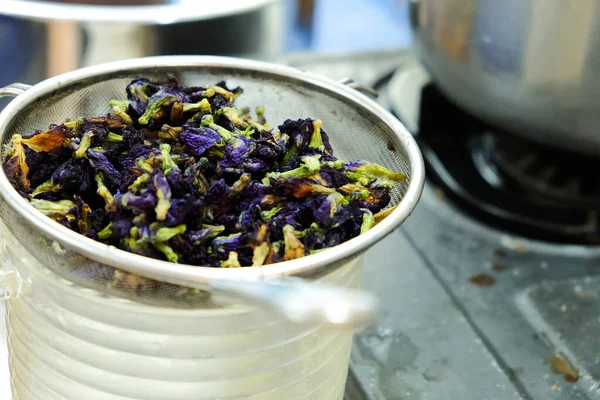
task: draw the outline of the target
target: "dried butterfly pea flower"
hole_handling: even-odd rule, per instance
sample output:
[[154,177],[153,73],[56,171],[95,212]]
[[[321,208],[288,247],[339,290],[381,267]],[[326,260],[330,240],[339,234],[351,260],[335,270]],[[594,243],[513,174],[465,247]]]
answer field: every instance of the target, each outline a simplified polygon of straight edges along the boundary
[[207,128],[191,128],[191,127],[184,130],[179,134],[179,138],[191,155],[196,156],[202,156],[208,149],[221,143],[221,137],[213,129]]
[[41,132],[29,138],[22,140],[22,143],[29,148],[37,152],[54,152],[62,148],[64,140],[72,134],[63,126],[59,129],[57,127],[45,132]]
[[375,222],[375,219],[373,215],[369,210],[365,209],[364,212],[361,226],[360,231],[361,234],[365,233],[374,226]]
[[107,183],[109,188],[112,190],[116,190],[119,186],[121,179],[121,174],[106,157],[105,155],[93,149],[88,149],[87,154],[88,159],[92,167],[98,171],[102,172]]
[[228,255],[228,259],[225,261],[221,262],[221,267],[226,268],[241,268],[242,266],[239,261],[238,258],[238,253],[235,251],[230,251]]
[[157,203],[155,207],[156,217],[159,221],[165,220],[171,205],[170,201],[171,199],[171,192],[170,187],[164,175],[161,170],[155,169],[154,174],[153,181],[156,192]]
[[232,133],[223,127],[218,125],[214,122],[214,118],[211,114],[203,116],[201,122],[203,127],[211,128],[215,132],[226,142],[229,142],[233,137]]
[[87,234],[92,228],[92,219],[91,221],[92,214],[92,210],[88,204],[84,202],[82,198],[78,196],[75,196],[75,202],[77,207],[78,215],[77,221],[77,225],[79,232],[83,234]]
[[88,187],[82,187],[83,184],[88,185],[86,178],[88,173],[87,167],[84,161],[72,158],[60,165],[53,173],[51,179],[52,184],[56,185],[62,188],[74,189],[78,189],[81,191],[86,191]]
[[338,188],[347,184],[351,181],[343,170],[330,167],[330,166],[322,164],[319,173],[319,175],[327,185],[327,186],[331,187]]
[[143,78],[132,81],[126,88],[126,92],[129,106],[139,118],[144,112],[149,99],[152,95],[158,91],[157,87],[151,83],[146,78]]
[[228,88],[224,82],[211,86],[184,87],[171,77],[165,85],[159,85],[144,79],[133,80],[126,88],[127,99],[115,99],[109,103],[113,113],[102,117],[82,118],[36,132],[26,139],[15,134],[6,153],[4,168],[12,184],[39,209],[62,224],[89,237],[137,254],[170,261],[225,268],[266,265],[313,254],[364,233],[391,212],[383,208],[391,201],[390,192],[405,176],[364,161],[345,163],[334,156],[321,120],[309,118],[286,121],[273,131],[267,122],[264,108],[258,106],[255,120],[249,114],[249,109],[237,109],[233,102],[242,90]]
[[186,229],[186,225],[181,225],[172,228],[164,227],[160,228],[156,231],[151,234],[149,239],[152,246],[165,255],[166,259],[171,262],[178,262],[180,255],[176,253],[173,249],[167,242],[175,236],[180,235],[184,233]]
[[136,195],[130,192],[115,197],[115,201],[121,206],[126,209],[137,212],[142,213],[148,213],[155,209],[157,205],[158,201],[157,196],[153,193],[149,191],[145,191],[139,195]]
[[234,233],[229,235],[216,237],[212,242],[212,246],[215,251],[220,254],[227,254],[231,251],[235,251],[244,245],[245,245],[244,240],[245,239],[241,233]]
[[220,164],[223,168],[230,168],[235,167],[242,163],[244,158],[250,150],[249,144],[249,140],[243,136],[233,137],[227,144],[224,155],[223,159]]
[[44,193],[53,192],[57,192],[61,189],[61,185],[60,184],[56,184],[51,180],[49,180],[39,185],[30,195],[31,199]]
[[181,224],[187,221],[191,218],[196,218],[201,215],[201,212],[204,206],[203,201],[191,195],[185,197],[180,199],[172,199],[171,204],[165,222],[166,226],[172,226]]
[[7,162],[5,162],[3,166],[6,174],[12,185],[22,190],[28,190],[30,186],[30,182],[28,178],[29,170],[26,160],[25,150],[23,146],[23,140],[20,134],[15,134],[12,138],[10,145],[7,151],[9,158]]
[[341,225],[347,218],[343,211],[343,205],[349,203],[340,192],[334,192],[326,197],[318,208],[314,210],[313,214],[316,222],[323,227],[333,227]]
[[106,206],[108,206],[112,204],[114,200],[114,198],[112,194],[108,188],[106,187],[103,174],[99,172],[95,174],[95,178],[97,186],[97,193],[100,197],[104,199]]
[[128,111],[130,106],[130,102],[126,100],[110,100],[109,104],[114,114],[122,120],[125,124],[130,125],[134,125],[133,119],[128,115]]
[[274,193],[287,198],[291,197],[300,198],[322,194],[330,194],[335,192],[335,189],[326,187],[311,179],[305,178],[292,177],[290,178],[279,178],[271,183],[274,188]]
[[51,201],[35,199],[30,200],[30,202],[37,210],[41,212],[45,215],[56,219],[65,218],[68,213],[76,206],[74,202],[70,200]]
[[199,230],[188,232],[187,236],[188,236],[189,241],[196,245],[209,240],[215,238],[225,231],[225,226],[221,226],[209,225],[203,224]]
[[351,172],[367,174],[377,178],[382,178],[391,180],[396,182],[400,182],[404,181],[406,177],[403,173],[390,171],[390,170],[378,164],[372,163],[365,161],[361,160],[361,161],[352,162],[348,163],[347,168]]
[[305,256],[304,255],[304,246],[300,240],[296,236],[294,227],[290,225],[283,226],[284,243],[285,249],[284,256],[284,260],[291,260]]

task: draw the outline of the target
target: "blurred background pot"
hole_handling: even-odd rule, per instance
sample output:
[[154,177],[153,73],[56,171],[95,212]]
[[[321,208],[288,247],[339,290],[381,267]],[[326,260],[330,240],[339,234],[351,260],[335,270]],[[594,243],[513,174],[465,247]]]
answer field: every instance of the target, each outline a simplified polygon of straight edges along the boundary
[[199,54],[232,55],[268,59],[280,55],[283,44],[281,31],[283,6],[282,0],[208,0],[200,2],[193,0],[59,0],[50,1],[4,0],[0,2],[0,70],[0,86],[13,82],[35,83],[47,78],[82,67],[110,61],[154,55]]
[[599,34],[600,8],[595,0],[568,1],[554,0],[541,1],[531,0],[411,0],[411,16],[417,52],[430,74],[445,94],[463,108],[488,122],[513,134],[556,147],[600,156],[599,114],[600,90],[598,75],[600,71]]

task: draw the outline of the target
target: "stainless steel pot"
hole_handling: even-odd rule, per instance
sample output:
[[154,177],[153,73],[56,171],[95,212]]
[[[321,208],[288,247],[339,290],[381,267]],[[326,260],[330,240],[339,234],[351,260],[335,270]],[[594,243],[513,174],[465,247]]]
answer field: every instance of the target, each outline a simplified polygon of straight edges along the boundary
[[[87,66],[107,62],[139,57],[158,55],[208,54],[268,58],[277,56],[282,47],[282,0],[208,0],[200,2],[195,0],[168,0],[104,1],[104,6],[97,0],[67,0],[42,1],[35,0],[1,0],[0,8],[0,86],[15,82],[36,83],[46,78]],[[134,6],[121,4],[139,4]]]
[[600,3],[594,0],[565,1],[561,0],[411,0],[411,20],[415,34],[416,50],[433,78],[451,99],[474,114],[512,133],[555,146],[600,156]]

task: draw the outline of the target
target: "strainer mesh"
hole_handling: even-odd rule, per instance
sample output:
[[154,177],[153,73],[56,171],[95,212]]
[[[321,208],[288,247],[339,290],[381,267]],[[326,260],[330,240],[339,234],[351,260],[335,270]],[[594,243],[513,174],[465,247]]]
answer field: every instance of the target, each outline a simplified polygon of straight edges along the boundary
[[[2,145],[6,144],[13,134],[29,135],[37,129],[46,129],[51,124],[79,118],[106,115],[109,111],[108,100],[125,98],[124,87],[134,79],[142,77],[164,82],[169,74],[174,74],[182,85],[196,86],[210,84],[225,80],[230,87],[241,86],[245,92],[235,101],[238,107],[249,107],[252,111],[258,106],[264,106],[266,119],[275,128],[286,119],[317,118],[322,120],[335,154],[339,158],[347,161],[363,159],[380,164],[392,170],[404,173],[408,178],[391,193],[392,207],[401,200],[410,182],[411,171],[404,143],[397,134],[374,115],[356,106],[352,100],[309,83],[273,74],[235,68],[195,67],[156,67],[101,75],[68,85],[32,103],[13,118],[7,131],[2,133]],[[131,275],[127,272],[104,265],[65,249],[57,249],[56,244],[25,223],[19,215],[5,206],[0,211],[0,215],[15,237],[35,259],[61,276],[79,284],[123,297],[164,306],[189,307],[212,307],[208,296],[200,291]]]

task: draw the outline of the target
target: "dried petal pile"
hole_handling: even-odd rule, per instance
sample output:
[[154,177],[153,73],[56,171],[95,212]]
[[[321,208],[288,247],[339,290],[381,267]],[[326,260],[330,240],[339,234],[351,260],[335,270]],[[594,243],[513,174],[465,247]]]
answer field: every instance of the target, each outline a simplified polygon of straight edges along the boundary
[[66,122],[35,133],[27,138],[15,133],[6,151],[4,170],[14,187],[39,211],[73,230],[104,243],[141,255],[186,264],[229,268],[268,264],[298,258],[339,244],[369,230],[379,218],[386,215],[392,187],[404,179],[404,175],[365,161],[346,163],[336,158],[320,120],[307,119],[287,120],[273,130],[266,121],[262,107],[256,109],[257,119],[251,118],[247,109],[237,109],[233,102],[242,92],[241,88],[229,89],[223,81],[214,86],[184,87],[172,78],[161,86],[146,79],[135,80],[126,87],[127,100],[110,101],[112,112],[106,116]]

